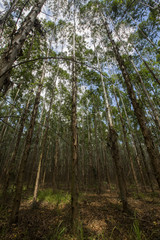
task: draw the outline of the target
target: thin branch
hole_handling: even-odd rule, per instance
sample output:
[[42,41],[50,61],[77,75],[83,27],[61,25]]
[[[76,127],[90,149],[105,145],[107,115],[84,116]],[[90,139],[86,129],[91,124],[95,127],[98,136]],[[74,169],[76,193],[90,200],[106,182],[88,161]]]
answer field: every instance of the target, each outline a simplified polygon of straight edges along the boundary
[[10,127],[15,130],[15,128],[8,123],[6,122],[2,119],[2,122]]
[[41,13],[47,15],[45,16],[54,17],[54,15],[51,15],[46,13],[42,11],[41,12]]
[[20,118],[22,116],[9,115],[7,116],[0,116],[0,119],[5,118],[13,117],[16,118]]
[[140,2],[141,4],[153,9],[156,9],[157,8],[159,4],[157,4],[157,5],[153,7],[147,4],[142,2],[141,0]]
[[75,60],[71,57],[39,57],[41,58],[37,58],[28,60],[18,63],[14,65],[10,68],[4,73],[0,76],[1,77],[13,68],[14,68],[21,65],[26,63],[33,62],[40,60],[54,59],[57,60],[55,59],[61,60],[72,61],[78,64],[83,65],[84,65],[89,68],[93,69],[98,72],[102,74],[102,75],[106,77],[106,75],[98,69],[95,67],[89,65],[88,63]]

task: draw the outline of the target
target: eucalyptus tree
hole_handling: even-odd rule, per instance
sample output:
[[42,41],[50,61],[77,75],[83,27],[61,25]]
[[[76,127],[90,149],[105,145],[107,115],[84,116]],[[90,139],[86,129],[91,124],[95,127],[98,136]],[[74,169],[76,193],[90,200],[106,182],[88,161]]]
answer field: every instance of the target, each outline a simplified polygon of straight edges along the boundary
[[124,139],[126,150],[128,156],[129,162],[130,160],[131,169],[134,181],[135,181],[135,184],[137,192],[139,192],[139,187],[137,177],[135,170],[135,165],[134,167],[133,159],[130,149],[127,137],[127,133],[125,123],[123,118],[122,113],[120,109],[120,107],[117,97],[116,91],[113,85],[114,94],[115,98],[119,113],[121,123],[123,132]]
[[134,91],[130,76],[129,75],[127,70],[126,65],[120,53],[119,49],[112,36],[112,33],[110,29],[108,21],[102,9],[101,15],[102,21],[106,30],[107,35],[112,45],[112,48],[115,55],[117,61],[122,72],[123,77],[127,88],[128,94],[131,100],[134,110],[136,116],[140,125],[145,141],[146,146],[151,159],[152,159],[151,162],[157,182],[160,188],[160,169],[158,161],[159,157],[159,152],[157,147],[155,143],[154,144],[154,139],[152,134],[149,128],[146,124],[147,120],[145,116],[145,114],[142,108],[138,102],[137,99],[136,95]]
[[[52,74],[52,78],[53,84],[52,82],[51,89],[52,89],[50,94],[51,94],[50,102],[49,104],[49,108],[47,114],[45,126],[45,128],[41,145],[41,152],[39,158],[37,173],[35,185],[34,192],[33,200],[33,204],[37,201],[38,185],[39,185],[40,173],[41,169],[42,161],[46,152],[46,148],[48,133],[50,121],[51,112],[53,103],[56,83],[59,70],[59,68],[58,67],[54,78]],[[53,75],[53,70],[52,73]]]
[[[127,105],[124,102],[124,93],[122,96],[122,91],[121,93],[118,89],[118,94],[120,101],[122,105],[122,113],[124,113],[124,119],[125,117],[127,121],[126,123],[128,127],[129,131],[129,132],[131,136],[133,147],[134,152],[136,157],[135,158],[138,168],[138,173],[139,171],[141,178],[141,180],[143,183],[144,186],[144,178],[142,169],[141,164],[141,160],[143,157],[143,162],[147,162],[146,161],[144,158],[143,154],[141,154],[141,152],[138,146],[137,145],[137,137],[134,130],[133,132],[134,127],[135,128],[132,122],[131,123],[131,118],[127,109]],[[153,191],[153,186],[151,178],[151,174],[147,167],[146,170],[152,191]]]
[[17,178],[16,183],[16,187],[15,194],[13,202],[13,205],[11,217],[11,222],[17,222],[18,220],[18,216],[21,199],[22,191],[23,186],[25,169],[27,162],[30,150],[32,139],[35,123],[38,111],[38,109],[40,101],[40,97],[43,86],[45,80],[46,68],[46,62],[44,62],[42,68],[41,77],[38,81],[34,104],[32,112],[29,126],[26,137],[24,151],[23,150],[23,155],[21,160]]
[[[32,112],[29,118],[27,114],[28,104],[22,114],[22,109],[17,112],[20,118],[17,137],[11,130],[19,121],[10,118],[5,122],[11,125],[5,135],[3,124],[1,124],[3,139],[7,141],[11,134],[16,137],[16,145],[12,144],[13,148],[8,155],[14,164],[15,157],[23,154],[19,166],[12,212],[11,222],[17,222],[25,176],[28,186],[36,178],[35,185],[34,198],[36,202],[39,182],[44,185],[45,181],[51,181],[54,191],[61,182],[71,187],[72,229],[75,234],[78,228],[78,177],[82,178],[83,188],[88,185],[97,186],[98,193],[101,193],[102,181],[115,182],[115,171],[117,176],[123,208],[127,209],[127,191],[125,182],[130,176],[127,172],[131,165],[133,177],[138,187],[140,177],[143,184],[149,179],[150,186],[153,190],[150,168],[148,172],[148,155],[144,152],[144,140],[148,151],[157,181],[160,187],[159,153],[156,144],[156,125],[158,121],[158,87],[157,75],[159,68],[157,63],[159,58],[155,38],[159,27],[156,22],[158,18],[158,9],[156,8],[156,17],[149,13],[148,19],[144,21],[145,4],[140,10],[140,2],[126,1],[125,5],[122,0],[92,1],[49,1],[49,7],[53,15],[52,20],[44,23],[37,21],[37,16],[45,0],[36,2],[29,14],[22,21],[25,10],[30,8],[28,1],[21,5],[17,11],[17,22],[10,13],[16,9],[14,4],[22,1],[13,1],[4,21],[2,21],[4,33],[11,32],[12,40],[1,48],[2,55],[1,64],[1,88],[4,92],[9,88],[10,80],[14,82],[14,87],[8,91],[7,100],[12,99],[20,82],[21,86],[18,90],[21,97],[16,99],[16,106],[22,108],[25,93],[29,87],[33,88],[36,92],[31,99]],[[57,57],[61,59],[68,55],[70,62],[58,61],[58,74],[56,87],[52,85],[52,81],[56,76],[56,69],[55,64],[51,58]],[[52,36],[53,42],[48,48],[47,60],[42,67],[42,60],[31,63],[30,58],[42,59],[46,51],[46,46]],[[0,112],[6,117],[9,111],[8,103],[3,103]],[[122,30],[130,29],[126,40],[122,40]],[[40,110],[41,95],[44,88],[47,93]],[[27,62],[23,65],[17,63],[17,67],[12,69],[15,60]],[[9,30],[7,24],[9,14],[13,25]],[[154,70],[149,55],[151,50],[155,65]],[[45,36],[44,41],[41,40],[41,26],[44,30]],[[128,157],[124,157],[123,140]],[[37,116],[41,116],[39,123],[35,124]],[[34,25],[40,26],[36,31],[32,29]],[[133,22],[132,18],[137,21],[134,28]],[[93,42],[96,42],[97,47],[95,51]],[[112,81],[116,74],[117,82]],[[20,150],[20,145],[24,145],[24,149]],[[80,21],[79,12],[83,13]],[[16,31],[16,28],[21,21],[20,27]],[[52,77],[47,77],[50,73],[52,71]],[[27,135],[22,134],[24,128]],[[124,15],[128,22],[123,21]],[[111,86],[117,85],[116,90]],[[142,19],[138,16],[142,12]],[[111,149],[112,161],[109,151]],[[72,146],[72,151],[67,150]],[[9,146],[2,144],[4,148]],[[138,10],[138,15],[134,9]],[[123,171],[128,176],[124,176]],[[5,154],[3,150],[3,159]],[[8,164],[7,160],[4,166]]]
[[19,125],[18,133],[16,137],[16,140],[13,152],[12,152],[11,156],[8,161],[5,162],[6,168],[5,166],[4,171],[3,180],[4,178],[3,190],[2,194],[3,202],[4,204],[6,201],[7,189],[8,189],[10,178],[14,168],[16,157],[18,152],[19,144],[20,146],[21,136],[22,136],[24,127],[28,112],[30,104],[31,96],[29,96],[28,100],[25,105],[24,111],[22,115],[20,120]]
[[77,73],[75,61],[76,59],[76,11],[75,0],[74,0],[73,5],[73,50],[72,48],[73,53],[72,54],[74,62],[72,64],[72,171],[71,190],[71,198],[72,218],[72,227],[74,235],[76,232],[77,234],[78,228],[78,181],[77,177],[78,177],[77,173],[78,169],[77,170],[78,162],[78,144],[77,125]]
[[[128,208],[127,196],[127,192],[123,171],[120,164],[120,156],[118,144],[118,135],[115,129],[112,117],[111,110],[107,94],[105,86],[104,81],[102,74],[101,75],[101,82],[103,89],[103,91],[105,102],[106,111],[109,128],[109,136],[108,136],[110,144],[111,144],[111,152],[113,160],[115,164],[117,177],[118,179],[118,183],[119,189],[124,211],[126,211]],[[98,65],[100,71],[101,71],[99,59],[98,55],[97,57]]]
[[[23,130],[24,126],[28,128],[27,123],[25,126],[23,121],[26,121],[27,115],[21,109],[27,101],[25,98],[29,92],[29,98],[32,100],[31,96],[32,96],[33,90],[37,84],[35,80],[35,73],[39,74],[37,69],[41,67],[41,62],[37,62],[39,63],[33,64],[27,63],[18,67],[13,70],[12,74],[12,78],[15,83],[14,87],[9,92],[8,96],[9,102],[6,102],[7,109],[10,109],[8,115],[12,115],[12,110],[14,106],[14,111],[20,121],[13,125],[13,124],[10,118],[3,123],[1,133],[3,135],[4,141],[8,141],[8,147],[6,152],[3,158],[4,160],[4,166],[7,166],[7,176],[4,179],[4,185],[3,187],[5,190],[8,186],[4,187],[7,184],[9,175],[8,174],[12,174],[17,156],[19,146],[24,135]],[[32,33],[28,39],[25,43],[23,50],[25,55],[22,59],[32,57],[38,57],[40,54],[45,52],[46,44],[43,39],[43,41],[40,40],[40,35],[37,34],[36,38],[33,38]],[[15,129],[14,134],[10,134],[10,123]],[[9,158],[12,163],[12,168],[10,172],[9,168],[11,168],[7,165]],[[4,112],[3,108],[0,109],[3,111],[3,116],[7,114],[7,112]],[[17,138],[17,144],[12,140]],[[30,71],[26,71],[29,67]],[[16,99],[14,100],[12,104],[12,99]],[[30,106],[32,105],[32,101],[31,102]],[[18,135],[17,133],[18,130]],[[2,147],[3,148],[4,144]]]
[[[156,125],[158,129],[159,128],[160,130],[160,120],[158,114],[156,110],[156,107],[149,94],[149,92],[148,92],[142,77],[137,68],[135,63],[133,62],[132,58],[129,53],[129,50],[128,52],[126,45],[125,47],[123,43],[122,46],[128,57],[129,61],[131,64],[136,74],[135,75],[135,79],[137,79],[144,92],[144,93],[149,104],[150,109],[151,107],[153,117]],[[120,41],[121,43],[122,41],[122,40],[120,36],[116,30],[116,34],[118,38]]]

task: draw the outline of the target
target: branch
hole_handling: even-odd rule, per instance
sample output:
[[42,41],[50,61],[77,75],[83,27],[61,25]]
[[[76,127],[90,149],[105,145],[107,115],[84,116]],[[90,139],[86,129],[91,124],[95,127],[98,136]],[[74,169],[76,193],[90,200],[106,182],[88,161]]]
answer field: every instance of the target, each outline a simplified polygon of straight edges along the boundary
[[54,59],[57,60],[55,59],[60,60],[71,61],[81,65],[85,65],[85,66],[94,70],[100,73],[101,74],[105,77],[107,76],[97,68],[93,66],[90,66],[88,63],[75,60],[75,59],[72,58],[74,57],[40,57],[38,58],[32,59],[21,62],[14,65],[10,68],[3,74],[0,77],[1,77],[13,68],[14,68],[18,66],[22,65],[26,63],[33,62],[40,60]]
[[0,119],[5,118],[13,117],[16,118],[20,118],[20,116],[10,115],[6,116],[0,116]]
[[2,121],[2,122],[10,127],[15,130],[15,128],[8,123],[3,120]]

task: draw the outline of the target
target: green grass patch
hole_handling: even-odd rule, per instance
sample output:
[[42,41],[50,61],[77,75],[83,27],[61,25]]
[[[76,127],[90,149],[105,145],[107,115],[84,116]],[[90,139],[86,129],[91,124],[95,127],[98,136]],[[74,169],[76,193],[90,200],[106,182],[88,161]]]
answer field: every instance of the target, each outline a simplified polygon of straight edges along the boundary
[[49,203],[56,204],[56,205],[69,203],[69,202],[71,198],[70,194],[67,192],[62,191],[58,190],[55,192],[54,193],[52,189],[47,189],[43,190],[40,190],[38,193],[38,197],[37,197],[39,201],[44,201]]

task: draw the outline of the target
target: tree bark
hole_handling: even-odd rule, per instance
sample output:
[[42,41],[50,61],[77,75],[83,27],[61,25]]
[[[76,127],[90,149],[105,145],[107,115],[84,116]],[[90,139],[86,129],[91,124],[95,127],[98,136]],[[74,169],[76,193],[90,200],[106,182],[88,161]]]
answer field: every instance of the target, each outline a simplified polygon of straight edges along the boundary
[[97,130],[97,126],[96,111],[94,107],[95,116],[94,114],[94,122],[95,138],[95,150],[96,150],[95,154],[96,160],[95,158],[96,166],[96,170],[97,182],[96,186],[97,184],[97,194],[101,194],[102,190],[101,181],[100,164],[100,155],[98,143]]
[[20,126],[18,132],[18,134],[16,140],[14,151],[13,151],[10,159],[9,160],[7,165],[8,165],[5,172],[5,178],[4,176],[5,181],[3,186],[3,190],[2,195],[3,203],[7,202],[6,201],[6,195],[9,184],[10,178],[10,176],[12,172],[16,158],[18,150],[20,143],[21,137],[22,135],[25,122],[28,110],[30,101],[30,99],[29,97],[27,104],[26,102],[26,106],[23,114],[20,121]]
[[42,89],[45,73],[45,63],[43,66],[42,72],[42,76],[39,82],[39,85],[36,94],[34,105],[30,121],[29,130],[28,128],[25,144],[25,146],[20,164],[17,178],[16,185],[15,195],[14,197],[12,211],[11,216],[10,223],[14,223],[18,222],[18,217],[21,199],[22,192],[24,179],[25,171],[26,166],[30,150],[32,140],[33,130],[34,132],[35,121],[37,116],[38,108],[40,100],[40,96]]
[[57,188],[57,167],[58,159],[58,155],[59,141],[58,136],[56,136],[55,149],[54,159],[53,174],[52,185],[53,183],[53,190],[54,192]]
[[51,98],[48,112],[46,122],[45,130],[42,143],[41,148],[41,152],[38,165],[36,180],[35,185],[33,199],[33,205],[37,200],[38,187],[39,185],[40,173],[42,164],[42,160],[43,160],[46,149],[47,140],[48,134],[49,125],[50,117],[53,101],[54,92],[54,88],[53,86],[52,94]]
[[[127,153],[131,168],[132,173],[136,188],[138,194],[139,191],[139,187],[137,178],[136,173],[134,167],[133,161],[130,151],[129,145],[128,143],[126,130],[124,121],[121,113],[119,104],[117,98],[116,94],[115,89],[114,89],[114,93],[118,109],[119,113],[120,119],[122,126],[123,133],[125,145]],[[114,88],[114,86],[112,87]]]
[[155,177],[157,181],[159,187],[160,189],[160,165],[159,161],[160,157],[160,154],[157,147],[154,143],[152,134],[150,130],[146,125],[147,120],[144,113],[137,100],[135,93],[133,89],[132,82],[128,73],[126,67],[125,63],[119,52],[119,50],[115,42],[112,37],[112,35],[109,29],[108,25],[109,24],[105,21],[104,25],[107,33],[107,35],[112,45],[112,48],[120,68],[124,79],[125,81],[129,97],[130,97],[134,110],[135,114],[137,118],[143,135],[147,149],[148,153],[150,157],[152,166],[154,171]]
[[[72,115],[71,119],[72,119],[71,125],[72,133],[72,155],[71,174],[71,214],[72,228],[73,234],[77,234],[78,232],[78,214],[79,216],[78,209],[78,162],[78,143],[77,124],[77,82],[76,69],[76,65],[74,61],[72,64]],[[74,21],[73,40],[73,59],[76,60],[75,54],[76,48],[76,24],[75,15],[76,11],[75,0],[74,0],[73,13],[74,17]]]
[[[142,87],[143,90],[145,94],[149,104],[152,111],[152,113],[156,126],[157,124],[158,129],[160,129],[160,120],[156,110],[155,105],[151,98],[150,97],[148,92],[146,88],[142,78],[135,64],[131,58],[131,57],[128,57],[129,60],[136,72],[137,76],[137,78]],[[128,55],[129,56],[129,53],[126,47],[123,45],[124,50],[125,50]],[[122,41],[120,36],[119,35],[117,31],[116,32],[116,33],[120,41]]]
[[[101,78],[101,82],[102,84],[105,102],[106,109],[106,113],[109,127],[109,139],[108,144],[110,144],[110,148],[113,161],[115,165],[116,173],[118,181],[118,185],[120,193],[120,197],[123,205],[123,209],[124,211],[128,211],[127,190],[126,185],[126,184],[123,172],[123,170],[120,163],[120,156],[118,144],[118,135],[114,127],[112,118],[110,106],[106,90],[102,74],[100,74]],[[99,70],[101,70],[100,68],[99,59],[97,55],[97,58]]]

